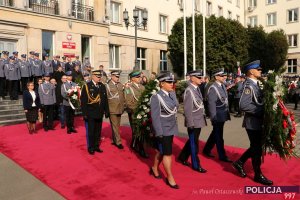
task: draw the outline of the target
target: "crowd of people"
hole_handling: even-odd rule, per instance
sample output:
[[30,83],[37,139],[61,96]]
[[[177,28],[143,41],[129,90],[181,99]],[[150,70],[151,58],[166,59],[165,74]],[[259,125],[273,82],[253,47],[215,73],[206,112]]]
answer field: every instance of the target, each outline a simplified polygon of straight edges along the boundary
[[[82,64],[78,59],[74,60],[67,58],[67,62],[60,61],[59,56],[55,56],[50,62],[47,54],[42,62],[38,53],[30,52],[29,58],[24,54],[18,59],[18,52],[14,52],[12,56],[8,57],[9,52],[3,51],[3,58],[0,62],[1,89],[1,98],[5,96],[5,84],[9,85],[9,93],[12,100],[17,99],[19,81],[21,81],[23,96],[23,102],[29,134],[33,134],[37,132],[35,124],[42,112],[43,120],[43,130],[48,131],[54,130],[53,121],[57,116],[60,121],[61,130],[67,128],[67,134],[77,133],[74,122],[75,109],[72,103],[71,99],[77,86],[78,80],[86,82],[81,89],[80,106],[86,130],[87,152],[91,155],[102,152],[100,140],[103,117],[109,118],[112,131],[112,144],[119,149],[124,149],[120,132],[120,125],[122,114],[127,111],[132,133],[130,148],[144,158],[148,158],[145,141],[137,140],[134,121],[134,112],[138,104],[139,99],[148,81],[146,76],[141,71],[133,70],[129,75],[129,81],[123,85],[120,81],[120,71],[114,70],[110,72],[110,80],[104,71],[102,65],[96,70],[91,71],[91,64],[87,61]],[[204,77],[201,70],[190,71],[187,75],[189,79],[183,97],[185,124],[189,138],[176,160],[184,165],[189,166],[188,159],[191,155],[191,168],[200,173],[206,173],[198,156],[199,150],[198,142],[201,131],[207,124],[207,115],[210,119],[213,129],[202,151],[204,155],[210,158],[215,157],[211,152],[216,145],[219,160],[223,162],[229,162],[241,177],[247,177],[243,167],[246,161],[251,158],[255,174],[254,181],[268,186],[274,183],[263,175],[260,168],[262,152],[261,136],[263,112],[262,105],[262,91],[257,80],[261,77],[261,70],[259,60],[244,66],[245,75],[237,75],[234,80],[231,74],[225,73],[223,69],[217,69],[212,72],[212,82],[208,77]],[[176,117],[178,105],[174,84],[176,82],[172,73],[166,72],[157,75],[153,72],[149,78],[159,80],[160,90],[150,98],[151,114],[156,153],[149,173],[160,180],[159,166],[162,162],[167,175],[166,183],[173,189],[179,189],[172,172],[172,150],[173,136],[178,133],[178,126]],[[240,159],[234,162],[227,156],[224,146],[223,131],[225,122],[230,120],[230,112],[236,112],[235,118],[244,115],[243,126],[246,130],[250,141],[250,148],[244,153]],[[2,76],[1,70],[5,71]]]

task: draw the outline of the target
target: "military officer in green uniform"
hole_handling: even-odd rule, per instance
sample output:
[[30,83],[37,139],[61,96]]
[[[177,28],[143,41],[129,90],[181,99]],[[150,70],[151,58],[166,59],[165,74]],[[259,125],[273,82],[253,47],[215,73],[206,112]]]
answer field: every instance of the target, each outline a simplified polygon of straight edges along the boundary
[[123,84],[119,82],[120,78],[120,71],[119,71],[113,70],[115,71],[111,71],[111,78],[107,83],[106,85],[107,93],[109,108],[110,115],[110,119],[112,131],[112,143],[120,149],[121,149],[125,148],[123,147],[120,135],[120,131],[121,115],[123,114],[124,110],[125,99],[123,90],[124,88]]
[[132,131],[132,135],[131,148],[139,152],[140,155],[145,158],[146,158],[150,157],[145,153],[144,148],[144,142],[142,141],[138,141],[135,137],[135,128],[133,122],[133,117],[134,111],[136,108],[138,101],[139,98],[144,90],[144,86],[140,84],[141,82],[141,71],[134,70],[129,74],[130,80],[130,84],[125,89],[125,99],[129,120]]

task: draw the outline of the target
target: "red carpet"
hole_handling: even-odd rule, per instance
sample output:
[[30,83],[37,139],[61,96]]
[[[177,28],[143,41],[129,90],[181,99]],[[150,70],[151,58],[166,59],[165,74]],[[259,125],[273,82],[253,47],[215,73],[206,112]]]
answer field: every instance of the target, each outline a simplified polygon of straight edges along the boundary
[[[101,154],[89,155],[86,150],[86,138],[82,120],[78,118],[76,121],[77,129],[80,133],[68,135],[58,127],[56,131],[49,131],[46,133],[40,129],[38,134],[32,135],[28,134],[25,124],[4,127],[0,127],[0,151],[13,160],[36,177],[63,196],[68,199],[132,199],[137,198],[145,200],[148,199],[214,199],[218,200],[223,199],[284,199],[282,195],[251,195],[243,193],[244,186],[255,185],[260,185],[252,182],[253,175],[250,161],[247,162],[246,169],[250,178],[243,179],[233,174],[233,170],[230,164],[218,162],[216,159],[208,159],[200,155],[201,163],[204,168],[208,169],[208,173],[204,174],[197,173],[188,168],[183,166],[177,162],[173,162],[173,171],[176,181],[180,186],[180,190],[172,190],[161,180],[155,179],[148,174],[151,159],[142,159],[128,149],[130,136],[130,128],[126,127],[122,128],[122,137],[126,139],[123,143],[126,149],[120,150],[110,144],[111,131],[108,123],[103,124],[103,134],[104,138],[101,147],[105,152]],[[300,164],[299,160],[293,159],[286,163],[282,161],[274,155],[266,157],[262,169],[265,175],[274,181],[275,185],[286,186],[299,185],[300,181]],[[244,150],[231,147],[226,147],[228,155],[231,159],[236,159]],[[185,139],[174,138],[174,155],[177,156],[184,143]],[[203,143],[199,146],[202,150]],[[152,155],[154,151],[150,150]]]

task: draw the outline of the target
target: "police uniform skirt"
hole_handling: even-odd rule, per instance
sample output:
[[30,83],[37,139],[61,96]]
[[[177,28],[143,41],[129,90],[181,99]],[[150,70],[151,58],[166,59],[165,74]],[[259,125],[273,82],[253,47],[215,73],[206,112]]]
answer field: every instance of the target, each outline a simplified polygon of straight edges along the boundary
[[159,151],[161,155],[172,155],[172,149],[173,139],[173,135],[169,136],[164,136],[161,138],[156,137],[156,145],[155,145],[157,150]]
[[28,112],[26,112],[26,119],[28,122],[35,123],[38,119],[38,109],[37,107],[33,107],[33,108],[28,110]]

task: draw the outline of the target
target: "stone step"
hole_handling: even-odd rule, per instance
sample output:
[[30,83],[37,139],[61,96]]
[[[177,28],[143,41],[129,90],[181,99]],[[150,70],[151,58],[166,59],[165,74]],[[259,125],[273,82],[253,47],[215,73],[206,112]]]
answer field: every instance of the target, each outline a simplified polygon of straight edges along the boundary
[[17,124],[24,123],[26,122],[26,118],[25,117],[23,118],[16,119],[4,120],[0,121],[0,126],[4,126]]
[[22,105],[23,103],[22,99],[18,99],[20,100],[0,100],[0,105]]
[[16,104],[14,105],[4,105],[0,104],[0,111],[9,110],[17,110],[15,109],[23,110],[23,105]]
[[20,108],[16,107],[16,108],[5,110],[0,110],[0,116],[5,115],[11,115],[24,113],[23,107]]
[[0,118],[0,122],[6,121],[9,120],[20,119],[25,118],[25,113],[18,113],[20,114],[15,114],[1,115]]

